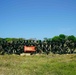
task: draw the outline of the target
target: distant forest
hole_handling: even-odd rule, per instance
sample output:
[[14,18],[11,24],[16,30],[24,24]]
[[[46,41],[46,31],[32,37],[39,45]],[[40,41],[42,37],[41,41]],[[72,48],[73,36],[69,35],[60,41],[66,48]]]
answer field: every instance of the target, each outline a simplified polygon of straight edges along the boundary
[[43,53],[47,54],[51,53],[58,54],[71,54],[76,53],[76,37],[73,35],[67,36],[63,34],[59,34],[61,35],[55,36],[52,38],[44,38],[44,40],[40,40],[30,39],[27,40],[23,38],[0,38],[0,55],[9,54],[17,54],[21,55],[19,54],[24,53],[24,48],[25,44],[27,46],[35,46],[36,48],[36,52],[34,53]]

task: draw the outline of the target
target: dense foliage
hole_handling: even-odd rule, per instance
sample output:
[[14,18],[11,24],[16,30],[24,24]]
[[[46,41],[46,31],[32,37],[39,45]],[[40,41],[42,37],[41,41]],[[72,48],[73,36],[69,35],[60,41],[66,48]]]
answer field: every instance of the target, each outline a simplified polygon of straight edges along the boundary
[[55,54],[69,54],[76,53],[76,49],[75,51],[76,47],[76,37],[73,35],[67,36],[63,34],[58,35],[60,36],[55,36],[52,38],[44,38],[44,40],[37,40],[31,39],[27,40],[23,38],[0,38],[0,53],[1,55],[6,54],[20,54],[24,52],[24,47],[25,45],[29,46],[33,46],[31,45],[36,46],[36,53],[44,53],[49,54],[51,52]]

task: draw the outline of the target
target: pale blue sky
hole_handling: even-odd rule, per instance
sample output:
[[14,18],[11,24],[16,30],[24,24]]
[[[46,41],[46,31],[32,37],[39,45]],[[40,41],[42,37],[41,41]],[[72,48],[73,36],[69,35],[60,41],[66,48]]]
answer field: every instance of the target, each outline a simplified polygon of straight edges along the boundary
[[52,38],[53,36],[61,34],[70,35],[75,35],[76,37],[76,0],[0,0],[0,37],[6,38],[7,37],[26,38],[26,39],[33,38],[42,39],[46,37],[48,38]]

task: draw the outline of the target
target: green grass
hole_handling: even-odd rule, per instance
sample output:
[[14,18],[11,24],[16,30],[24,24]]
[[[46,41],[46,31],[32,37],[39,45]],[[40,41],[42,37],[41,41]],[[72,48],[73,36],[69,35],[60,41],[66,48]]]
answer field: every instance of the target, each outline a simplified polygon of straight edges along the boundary
[[67,55],[57,55],[52,54],[48,55],[39,55],[35,56],[37,55],[27,56],[12,55],[8,55],[0,56],[0,75],[76,75],[76,57],[75,53],[73,56],[73,54]]

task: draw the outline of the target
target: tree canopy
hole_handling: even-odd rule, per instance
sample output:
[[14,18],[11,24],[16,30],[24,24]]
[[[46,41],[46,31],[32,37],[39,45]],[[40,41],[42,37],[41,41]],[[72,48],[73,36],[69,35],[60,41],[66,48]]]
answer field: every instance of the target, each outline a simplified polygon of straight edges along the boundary
[[60,54],[75,53],[76,53],[76,37],[73,35],[67,36],[63,34],[59,34],[61,35],[55,36],[52,38],[44,38],[44,40],[29,39],[27,40],[23,38],[0,38],[0,54],[19,54],[24,53],[24,48],[25,44],[27,46],[35,46],[36,48],[36,53],[46,53],[47,54],[52,53],[57,54],[55,53]]

